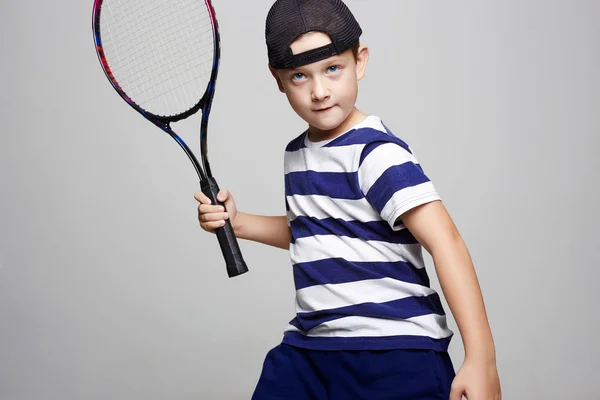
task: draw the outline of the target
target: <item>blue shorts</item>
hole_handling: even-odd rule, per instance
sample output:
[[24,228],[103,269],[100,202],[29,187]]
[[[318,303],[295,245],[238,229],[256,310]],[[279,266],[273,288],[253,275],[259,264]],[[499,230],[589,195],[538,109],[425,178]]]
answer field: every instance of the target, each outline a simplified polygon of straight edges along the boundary
[[385,399],[428,400],[448,400],[451,386],[455,372],[448,353],[429,350],[419,350],[405,349],[378,351],[326,351],[305,349],[282,344],[270,351],[266,356],[262,372],[251,400],[292,399],[312,400],[333,399],[333,400],[358,399],[381,400]]

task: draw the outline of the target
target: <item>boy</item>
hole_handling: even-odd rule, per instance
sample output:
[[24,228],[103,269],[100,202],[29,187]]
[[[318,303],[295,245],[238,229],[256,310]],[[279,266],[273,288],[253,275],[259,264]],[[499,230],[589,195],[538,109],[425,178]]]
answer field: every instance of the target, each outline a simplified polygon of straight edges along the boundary
[[[271,217],[239,213],[230,192],[223,190],[218,197],[228,210],[214,205],[201,193],[197,193],[200,226],[211,233],[229,218],[238,237],[289,250],[294,271],[297,314],[284,333],[283,342],[268,353],[252,399],[451,399],[488,400],[501,398],[493,341],[477,279],[467,250],[433,186],[406,143],[389,132],[378,117],[365,115],[355,107],[359,81],[364,77],[369,54],[368,47],[358,44],[362,29],[341,0],[277,0],[267,16],[266,33],[270,71],[295,112],[309,125],[307,130],[287,145],[285,156],[285,184],[287,216]],[[452,333],[447,327],[444,311],[437,293],[430,288],[422,257],[422,246],[432,255],[441,286],[462,334],[466,360],[456,376],[447,351]]]

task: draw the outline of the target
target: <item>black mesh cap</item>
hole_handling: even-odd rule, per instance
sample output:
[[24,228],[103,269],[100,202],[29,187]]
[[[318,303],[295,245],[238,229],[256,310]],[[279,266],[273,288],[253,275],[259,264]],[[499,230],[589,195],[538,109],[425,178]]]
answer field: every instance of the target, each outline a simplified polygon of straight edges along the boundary
[[[267,16],[265,33],[270,65],[276,69],[286,69],[293,68],[319,61],[341,53],[355,45],[358,41],[362,33],[360,26],[346,5],[340,0],[277,0],[271,8]],[[296,55],[292,53],[290,46],[292,42],[302,35],[312,31],[320,31],[329,35],[332,40],[331,44]]]

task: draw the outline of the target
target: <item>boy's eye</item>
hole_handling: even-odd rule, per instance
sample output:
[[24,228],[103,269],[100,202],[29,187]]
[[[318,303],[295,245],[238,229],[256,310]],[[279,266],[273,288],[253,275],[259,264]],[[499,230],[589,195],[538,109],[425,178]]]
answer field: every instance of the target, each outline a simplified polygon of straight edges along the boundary
[[305,75],[301,73],[294,73],[292,76],[292,80],[296,81],[300,81],[300,80],[304,79]]
[[328,67],[328,69],[329,74],[330,73],[334,73],[338,72],[340,68],[338,67],[340,66],[332,66]]

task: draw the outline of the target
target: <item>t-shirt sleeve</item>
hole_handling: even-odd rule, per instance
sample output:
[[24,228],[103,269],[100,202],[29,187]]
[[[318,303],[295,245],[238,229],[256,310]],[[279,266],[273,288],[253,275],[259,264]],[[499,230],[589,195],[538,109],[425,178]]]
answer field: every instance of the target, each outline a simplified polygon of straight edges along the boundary
[[426,175],[408,146],[404,147],[399,144],[390,142],[376,142],[369,144],[363,149],[358,170],[358,179],[361,190],[368,202],[372,205],[394,230],[398,230],[403,227],[395,225],[396,220],[404,213],[418,206],[441,199],[435,187]]

